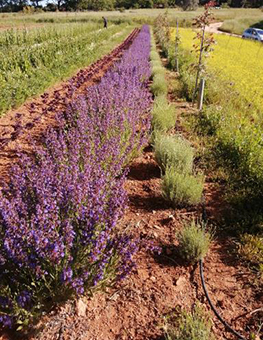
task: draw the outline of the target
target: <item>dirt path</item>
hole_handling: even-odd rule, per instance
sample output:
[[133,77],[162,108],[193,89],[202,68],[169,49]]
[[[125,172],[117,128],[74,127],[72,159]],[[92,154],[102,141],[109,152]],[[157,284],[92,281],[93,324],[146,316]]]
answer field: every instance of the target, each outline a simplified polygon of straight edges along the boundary
[[224,34],[230,36],[240,37],[242,36],[232,33],[231,33],[220,31],[220,28],[223,24],[223,22],[215,22],[217,23],[212,23],[208,26],[206,26],[206,32],[214,33],[219,34]]
[[29,153],[32,151],[32,140],[39,141],[43,135],[47,128],[55,124],[55,115],[62,110],[78,95],[85,91],[86,88],[99,81],[116,60],[120,59],[124,50],[128,48],[140,30],[135,29],[125,40],[110,53],[88,67],[79,71],[77,74],[67,81],[47,91],[42,95],[33,100],[27,101],[24,105],[17,109],[11,111],[4,115],[0,120],[0,184],[7,180],[11,165],[18,159],[18,152],[21,151]]

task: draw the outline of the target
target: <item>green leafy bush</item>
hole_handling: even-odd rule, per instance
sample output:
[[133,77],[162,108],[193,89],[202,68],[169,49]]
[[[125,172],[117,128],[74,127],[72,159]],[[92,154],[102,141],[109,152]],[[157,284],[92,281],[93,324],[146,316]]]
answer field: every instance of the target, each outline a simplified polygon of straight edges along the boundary
[[205,230],[204,225],[198,223],[192,220],[190,224],[186,224],[183,228],[178,234],[179,248],[180,255],[189,263],[196,263],[205,256],[209,248],[212,238],[211,232]]
[[200,306],[196,306],[193,311],[194,312],[189,313],[184,310],[178,310],[165,318],[165,324],[163,328],[165,332],[165,338],[168,340],[216,340],[211,330],[212,324],[209,318],[205,314],[203,310]]
[[200,203],[202,195],[204,180],[203,175],[195,176],[191,174],[183,173],[178,172],[176,167],[171,166],[166,168],[165,174],[162,179],[163,179],[162,188],[164,198],[171,202],[174,207],[178,206],[180,207],[196,205]]
[[[185,139],[178,135],[171,136],[158,134],[155,139],[155,156],[158,163],[164,170],[167,167],[171,167],[178,172],[182,172],[185,174],[191,174],[193,169],[194,149],[191,147],[189,142]],[[171,169],[167,171],[170,173]],[[158,122],[161,120],[159,118]],[[155,121],[155,118],[152,119]],[[158,109],[161,110],[161,108]]]

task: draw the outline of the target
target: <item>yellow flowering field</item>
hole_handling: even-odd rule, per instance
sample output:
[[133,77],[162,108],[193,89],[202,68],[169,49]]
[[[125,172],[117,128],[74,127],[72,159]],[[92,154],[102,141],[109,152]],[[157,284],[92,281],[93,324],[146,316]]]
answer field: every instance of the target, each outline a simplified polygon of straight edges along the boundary
[[[234,87],[242,97],[243,97],[257,109],[262,110],[263,104],[263,44],[261,43],[221,34],[215,34],[216,45],[214,45],[214,49],[207,61],[208,66],[211,70],[216,71],[221,78],[232,83]],[[181,46],[188,51],[192,50],[194,33],[191,29],[180,29]],[[175,37],[175,30],[172,33],[173,40]]]

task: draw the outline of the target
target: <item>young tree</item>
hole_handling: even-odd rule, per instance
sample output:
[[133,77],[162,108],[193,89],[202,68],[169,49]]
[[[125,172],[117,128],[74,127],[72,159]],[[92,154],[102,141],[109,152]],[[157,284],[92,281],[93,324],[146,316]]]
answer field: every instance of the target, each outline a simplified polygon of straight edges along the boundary
[[205,9],[204,13],[194,19],[193,25],[198,28],[196,35],[194,39],[197,41],[193,46],[193,50],[195,53],[197,58],[197,62],[193,65],[196,72],[196,80],[192,99],[193,105],[196,97],[197,88],[199,81],[201,75],[205,73],[206,69],[205,58],[207,58],[212,50],[212,46],[215,42],[212,32],[206,36],[205,31],[206,27],[212,22],[213,16],[210,10],[213,2],[211,1],[205,5]]

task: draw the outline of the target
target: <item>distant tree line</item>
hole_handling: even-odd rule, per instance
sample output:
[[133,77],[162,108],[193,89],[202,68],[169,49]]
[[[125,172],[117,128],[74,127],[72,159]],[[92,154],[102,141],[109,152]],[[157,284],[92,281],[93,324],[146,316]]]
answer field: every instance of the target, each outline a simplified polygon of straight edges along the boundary
[[[193,9],[199,5],[203,5],[210,0],[54,0],[42,7],[43,0],[0,0],[0,12],[20,11],[27,6],[32,6],[32,8],[48,10],[52,11],[58,10],[62,10],[66,11],[71,10],[93,10],[97,11],[104,10],[112,10],[117,9],[122,10],[132,8],[165,8],[178,6],[187,9]],[[233,7],[259,7],[263,6],[263,0],[218,0],[214,2],[219,6],[224,4]]]

